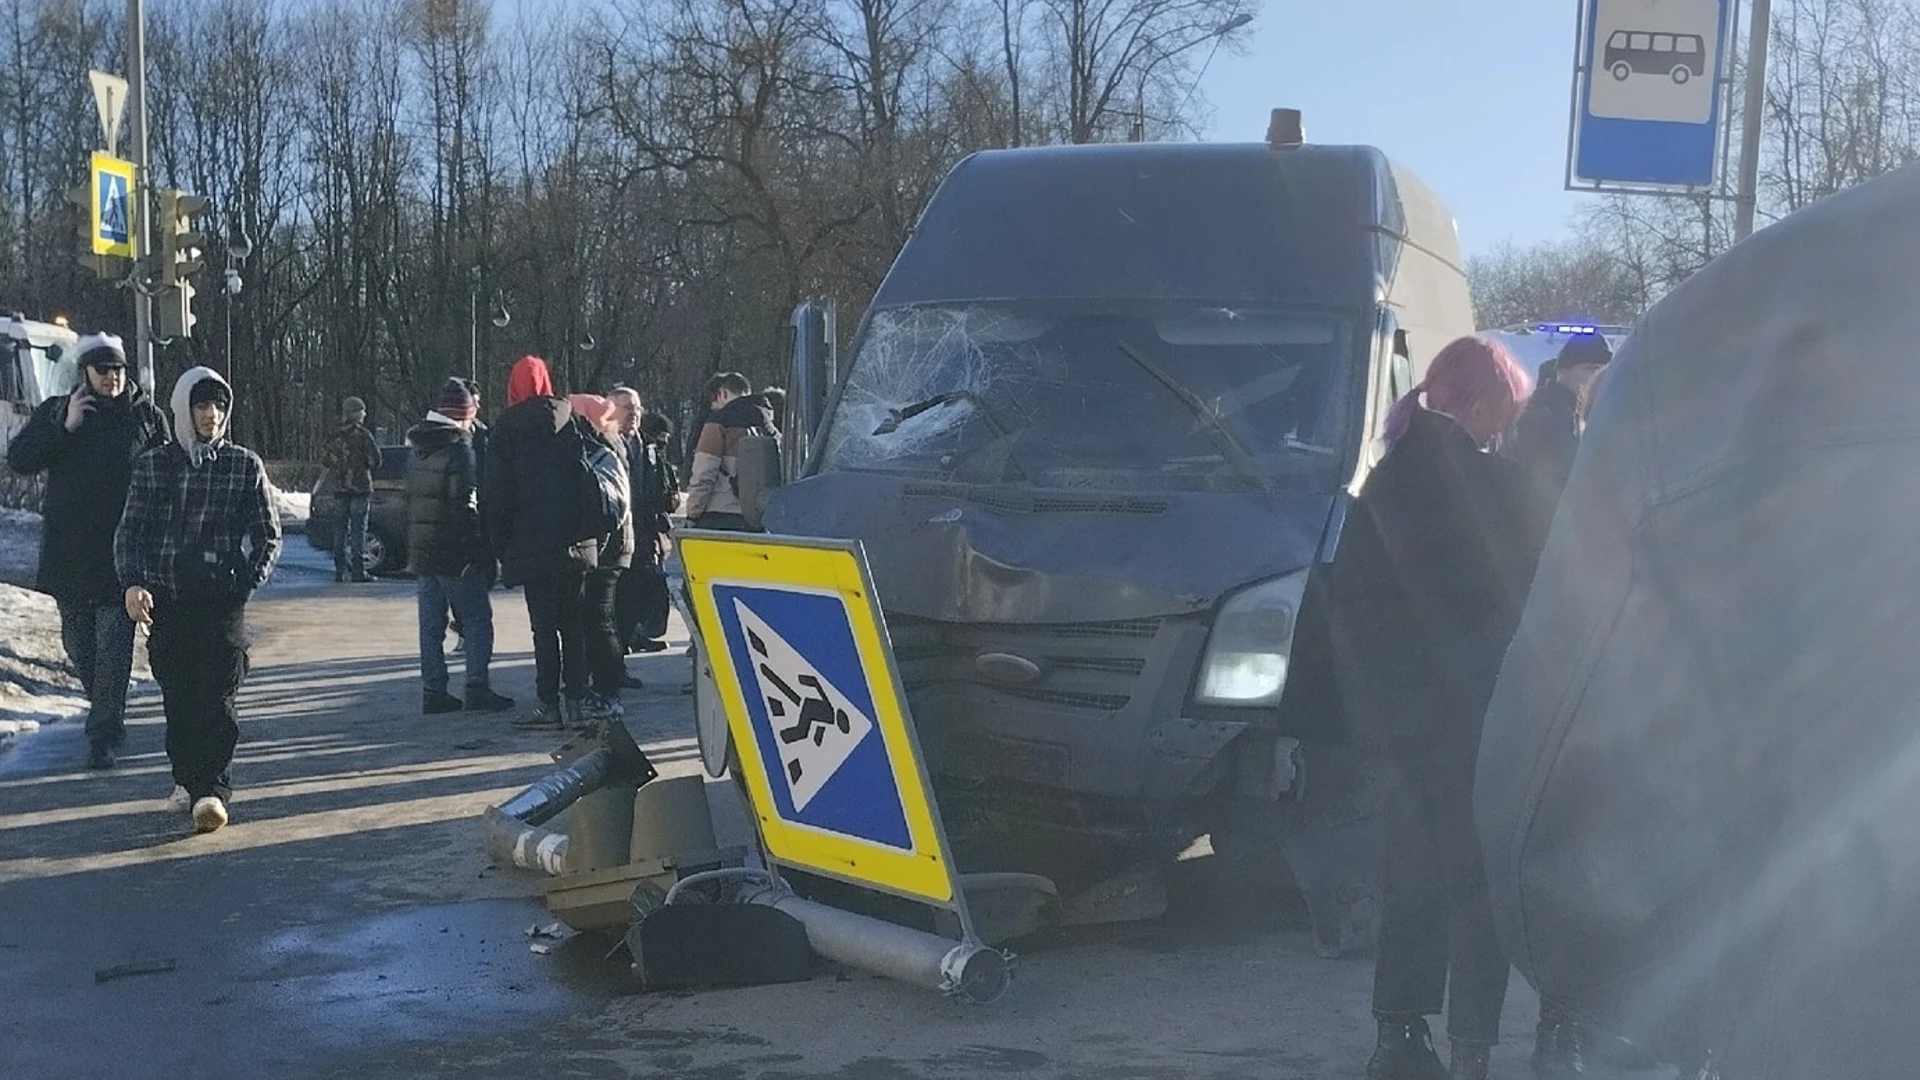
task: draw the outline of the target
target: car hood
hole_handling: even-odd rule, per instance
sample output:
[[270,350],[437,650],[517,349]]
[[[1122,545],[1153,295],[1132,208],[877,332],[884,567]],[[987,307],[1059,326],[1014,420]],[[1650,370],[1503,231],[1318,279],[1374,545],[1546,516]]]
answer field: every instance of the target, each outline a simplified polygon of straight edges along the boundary
[[1100,622],[1176,615],[1209,609],[1225,594],[1248,583],[1298,570],[1314,562],[1338,498],[1334,494],[1096,493],[978,487],[855,473],[832,473],[803,480],[776,490],[765,520],[772,533],[861,540],[882,602],[889,612],[942,621],[1019,623]]

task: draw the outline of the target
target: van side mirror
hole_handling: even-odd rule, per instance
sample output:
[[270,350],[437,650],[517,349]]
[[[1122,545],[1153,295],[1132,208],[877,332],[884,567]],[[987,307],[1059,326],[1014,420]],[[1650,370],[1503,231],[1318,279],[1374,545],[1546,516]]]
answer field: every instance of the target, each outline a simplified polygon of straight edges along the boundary
[[783,461],[785,475],[789,478],[797,477],[807,460],[813,440],[826,416],[827,404],[837,376],[836,335],[836,311],[832,302],[809,301],[799,305],[792,315],[787,428],[784,432]]

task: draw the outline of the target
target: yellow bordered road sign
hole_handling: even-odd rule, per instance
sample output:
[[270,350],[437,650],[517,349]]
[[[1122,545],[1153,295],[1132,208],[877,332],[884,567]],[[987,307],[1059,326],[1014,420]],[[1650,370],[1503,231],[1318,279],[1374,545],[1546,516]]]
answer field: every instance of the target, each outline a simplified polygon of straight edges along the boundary
[[136,189],[134,164],[97,151],[92,154],[90,163],[91,245],[94,254],[131,259],[137,258],[136,243]]
[[966,922],[965,908],[863,554],[857,542],[732,533],[689,532],[678,540],[696,620],[717,683],[756,818],[770,857],[781,863],[920,901],[958,909]]

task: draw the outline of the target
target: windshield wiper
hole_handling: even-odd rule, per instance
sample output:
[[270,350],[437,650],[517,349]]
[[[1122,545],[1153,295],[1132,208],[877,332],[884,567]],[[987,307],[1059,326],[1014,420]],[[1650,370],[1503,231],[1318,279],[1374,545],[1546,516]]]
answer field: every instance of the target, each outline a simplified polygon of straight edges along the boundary
[[1254,456],[1246,446],[1197,395],[1181,384],[1122,338],[1116,342],[1119,350],[1181,401],[1191,414],[1202,422],[1223,454],[1245,477],[1258,483],[1263,493],[1272,494],[1273,489]]
[[963,402],[972,404],[981,417],[1000,435],[1005,435],[1009,432],[998,420],[980,397],[969,390],[956,390],[943,393],[903,407],[889,410],[890,415],[872,433],[876,437],[895,433],[908,420],[936,408]]

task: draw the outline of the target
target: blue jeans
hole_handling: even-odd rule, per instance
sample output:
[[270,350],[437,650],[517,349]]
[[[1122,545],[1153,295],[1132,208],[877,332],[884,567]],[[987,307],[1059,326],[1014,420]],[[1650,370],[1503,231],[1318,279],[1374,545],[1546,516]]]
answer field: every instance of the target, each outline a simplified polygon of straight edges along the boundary
[[365,576],[366,568],[364,559],[366,538],[370,509],[370,495],[337,495],[340,516],[341,542],[336,546],[335,557],[336,574],[357,579]]
[[91,703],[85,733],[92,744],[118,748],[124,738],[124,722],[130,673],[134,654],[135,627],[119,600],[104,602],[58,600],[57,604],[65,650],[75,675]]
[[472,692],[489,687],[489,668],[493,647],[493,622],[488,586],[484,577],[468,577],[422,575],[417,580],[418,619],[420,634],[420,661],[425,693],[447,693],[449,673],[444,650],[449,608],[460,623],[464,649],[466,690]]

